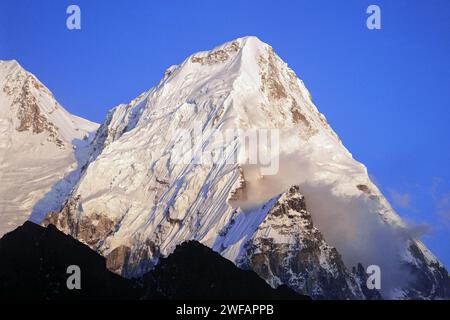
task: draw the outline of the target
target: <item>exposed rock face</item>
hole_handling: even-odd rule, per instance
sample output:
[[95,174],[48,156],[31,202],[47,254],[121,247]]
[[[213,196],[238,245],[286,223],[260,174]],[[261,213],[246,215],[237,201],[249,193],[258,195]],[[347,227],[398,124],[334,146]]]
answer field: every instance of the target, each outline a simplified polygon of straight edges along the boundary
[[240,47],[239,43],[235,41],[230,44],[222,49],[220,49],[210,52],[207,54],[203,56],[199,55],[191,57],[191,61],[194,63],[198,63],[202,65],[212,65],[220,63],[225,61],[229,59],[230,55],[231,54],[236,53],[240,48]]
[[283,74],[279,71],[278,59],[272,48],[266,48],[267,53],[259,57],[258,64],[260,68],[261,85],[260,89],[274,107],[279,109],[281,113],[284,105],[291,105],[290,111],[293,123],[301,125],[302,128],[301,133],[302,138],[308,139],[312,136],[318,133],[318,130],[312,126],[311,122],[308,118],[307,113],[302,108],[295,98],[288,92],[297,91],[302,91],[298,84],[296,74],[290,71],[287,71],[285,77],[290,80],[286,84],[283,80]]
[[245,248],[246,252],[237,264],[243,267],[253,270],[274,287],[284,283],[301,294],[307,292],[317,299],[365,299],[361,284],[356,276],[348,271],[336,249],[328,245],[319,230],[314,227],[312,220],[298,186],[293,186],[284,194],[278,200],[270,210],[265,219],[259,226],[252,239],[246,243]]
[[15,74],[11,74],[6,77],[6,82],[2,90],[8,95],[13,97],[12,106],[17,106],[17,116],[19,123],[16,130],[20,132],[26,131],[30,131],[35,134],[39,134],[45,132],[48,134],[48,139],[53,142],[59,147],[63,147],[64,143],[58,135],[58,128],[43,115],[40,110],[37,99],[30,89],[34,88],[40,90],[45,90],[45,93],[50,94],[38,81],[34,76],[22,70]]
[[413,258],[409,263],[405,263],[405,269],[409,271],[412,275],[410,285],[404,294],[406,298],[413,299],[440,299],[445,298],[450,299],[450,277],[448,271],[439,263],[431,259],[423,253],[429,251],[424,248],[420,249],[419,246],[424,246],[419,242],[412,242],[409,248],[409,252]]
[[57,226],[62,231],[77,230],[77,220],[74,215],[74,211],[78,203],[79,197],[75,197],[69,199],[64,205],[62,211],[64,214],[60,216],[57,212],[50,212],[47,216],[42,222],[42,225],[47,226],[51,224]]
[[291,110],[293,122],[302,126],[303,128],[301,135],[303,138],[308,139],[318,133],[317,129],[312,126],[310,121],[307,118],[302,112],[300,107],[295,99],[293,97],[292,102]]
[[240,168],[239,171],[240,173],[238,185],[236,187],[232,192],[229,198],[229,203],[235,202],[244,201],[247,199],[247,195],[246,182],[244,174],[242,168]]
[[286,90],[283,85],[277,68],[275,54],[271,48],[269,48],[267,58],[261,55],[259,59],[259,64],[261,68],[260,77],[261,75],[261,89],[268,97],[272,101],[274,101],[282,99],[287,98],[287,94]]
[[127,259],[128,260],[130,253],[130,248],[122,245],[116,248],[112,251],[110,253],[106,258],[107,264],[107,268],[112,271],[118,274],[122,274],[123,272],[122,268],[123,269],[128,263]]
[[90,216],[84,216],[79,220],[77,216],[77,207],[79,204],[79,196],[77,197],[68,199],[62,210],[63,215],[56,211],[49,214],[42,223],[45,226],[52,224],[57,226],[61,230],[67,233],[94,248],[114,230],[115,222],[103,214],[95,213]]

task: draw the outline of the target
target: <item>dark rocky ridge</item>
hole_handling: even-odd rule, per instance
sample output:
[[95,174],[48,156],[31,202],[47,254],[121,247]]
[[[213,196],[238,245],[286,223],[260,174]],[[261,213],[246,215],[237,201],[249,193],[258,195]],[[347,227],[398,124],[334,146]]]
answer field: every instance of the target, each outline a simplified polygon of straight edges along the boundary
[[[131,299],[139,297],[139,291],[136,285],[132,281],[123,278],[107,270],[104,258],[85,245],[59,231],[52,224],[45,228],[27,221],[24,225],[5,235],[0,241],[0,299],[37,299],[42,300],[65,299]],[[67,267],[71,265],[76,265],[80,267],[81,273],[81,290],[68,290],[66,284],[67,279],[70,275],[66,273]]]
[[[105,259],[86,245],[63,233],[51,225],[43,227],[27,221],[24,225],[0,238],[0,299],[71,300],[76,299],[119,299],[123,300],[146,299],[259,299],[306,299],[285,287],[274,290],[253,272],[240,270],[232,263],[210,249],[194,241],[182,244],[176,248],[174,253],[161,260],[158,266],[139,280],[128,280],[108,270]],[[67,290],[66,282],[69,275],[66,271],[69,265],[78,265],[81,270],[81,290]]]
[[299,300],[310,299],[306,296],[299,295],[285,285],[281,286],[276,289],[272,288],[253,271],[239,269],[231,262],[209,248],[195,241],[190,241],[177,246],[173,254],[160,260],[154,270],[144,276],[144,281],[150,289],[146,291],[144,298],[154,298],[155,294],[173,299],[201,299],[205,300],[218,299],[226,300],[231,299],[245,300],[250,299]]

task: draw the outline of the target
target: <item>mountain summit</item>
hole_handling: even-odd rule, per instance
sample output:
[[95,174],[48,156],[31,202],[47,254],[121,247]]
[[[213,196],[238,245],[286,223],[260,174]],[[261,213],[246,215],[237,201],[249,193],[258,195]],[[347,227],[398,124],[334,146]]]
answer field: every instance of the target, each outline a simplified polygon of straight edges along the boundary
[[[317,109],[305,85],[269,45],[254,37],[245,37],[224,44],[211,50],[193,54],[180,64],[169,68],[158,85],[127,104],[111,109],[92,142],[89,162],[80,173],[80,179],[60,210],[52,211],[42,223],[55,224],[59,229],[82,241],[106,257],[111,270],[129,277],[143,275],[185,240],[197,240],[244,268],[252,269],[274,287],[284,284],[298,292],[317,298],[359,299],[398,298],[431,298],[448,297],[450,288],[448,274],[443,266],[413,234],[388,203],[380,191],[371,181],[365,167],[354,159]],[[368,290],[366,268],[373,265],[381,269],[382,285],[380,291]],[[251,149],[256,140],[257,150]]]

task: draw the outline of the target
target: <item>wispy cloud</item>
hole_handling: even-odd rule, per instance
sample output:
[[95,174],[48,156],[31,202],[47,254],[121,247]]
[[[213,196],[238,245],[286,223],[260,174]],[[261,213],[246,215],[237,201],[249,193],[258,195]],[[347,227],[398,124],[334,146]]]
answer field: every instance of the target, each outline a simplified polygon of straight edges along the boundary
[[445,193],[440,192],[440,188],[442,183],[442,178],[436,177],[433,180],[430,192],[435,204],[436,209],[437,213],[441,218],[445,227],[450,228],[450,192],[443,192]]
[[437,203],[438,213],[442,219],[445,226],[450,228],[450,192],[448,193],[443,195],[437,199]]
[[449,208],[450,210],[450,192],[448,193],[447,193],[438,198],[437,203],[438,208],[442,209]]
[[410,208],[411,206],[411,195],[408,193],[402,193],[394,189],[388,189],[389,193],[393,203],[395,207],[402,208]]
[[430,191],[432,198],[436,201],[438,197],[439,188],[442,182],[442,178],[438,177],[434,177],[432,181],[432,183]]
[[449,210],[439,212],[440,216],[441,217],[446,228],[450,228],[450,209],[447,209]]

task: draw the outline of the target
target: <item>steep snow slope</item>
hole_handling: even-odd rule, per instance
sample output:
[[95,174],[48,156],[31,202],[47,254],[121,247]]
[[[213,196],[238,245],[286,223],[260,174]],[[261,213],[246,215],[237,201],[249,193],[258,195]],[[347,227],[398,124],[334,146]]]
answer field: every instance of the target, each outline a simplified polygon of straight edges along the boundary
[[39,220],[49,210],[54,210],[59,207],[53,204],[61,202],[70,190],[70,186],[59,184],[60,192],[53,192],[51,196],[44,197],[64,175],[75,170],[83,155],[85,146],[88,145],[89,133],[95,131],[98,125],[70,114],[60,106],[51,93],[35,76],[25,70],[15,61],[0,61],[0,235],[17,227],[27,220],[32,211]]
[[[157,263],[160,256],[166,256],[180,243],[189,239],[198,240],[240,265],[253,268],[271,284],[286,283],[296,290],[314,297],[368,298],[377,296],[364,293],[363,277],[349,271],[360,263],[365,267],[376,263],[383,271],[383,297],[434,297],[447,295],[449,283],[442,265],[412,235],[370,179],[364,166],[352,158],[323,116],[319,113],[303,83],[274,52],[270,46],[253,37],[246,37],[225,44],[210,51],[196,53],[177,66],[170,67],[159,84],[127,105],[121,105],[111,110],[93,142],[94,150],[88,167],[61,212],[52,212],[44,223],[53,223],[107,256],[116,271],[128,276],[141,274]],[[260,136],[260,159],[271,160],[251,162],[252,149],[247,142],[248,136],[228,134],[238,128],[250,135],[263,128],[273,135],[265,140]],[[303,198],[312,221],[303,212],[301,206],[279,220],[270,218],[283,199]],[[307,260],[299,259],[299,252],[312,252]],[[314,271],[310,271],[311,261],[321,261]],[[429,286],[417,285],[421,274]],[[254,254],[261,254],[259,262],[253,263]],[[267,266],[274,261],[281,263],[275,268]],[[193,153],[185,147],[194,142]],[[297,189],[294,195],[289,192],[295,184]],[[407,267],[416,266],[412,274]],[[312,273],[318,276],[308,280]],[[273,256],[283,257],[283,262]]]

